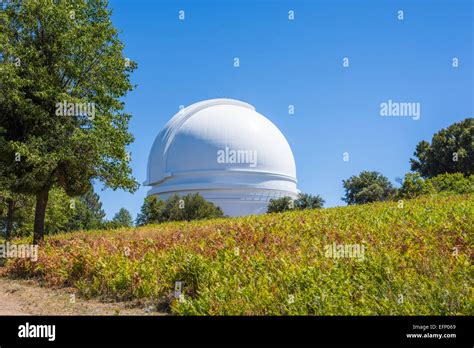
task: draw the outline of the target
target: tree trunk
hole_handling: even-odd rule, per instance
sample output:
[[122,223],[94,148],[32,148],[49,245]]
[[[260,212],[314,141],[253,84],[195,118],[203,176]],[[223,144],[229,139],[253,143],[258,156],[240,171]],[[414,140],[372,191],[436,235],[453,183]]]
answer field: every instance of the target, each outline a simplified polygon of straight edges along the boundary
[[9,240],[11,236],[13,227],[14,211],[14,203],[13,199],[9,198],[7,201],[8,209],[7,214],[6,233],[6,239]]
[[43,241],[44,237],[44,230],[45,216],[46,208],[48,200],[49,190],[45,190],[36,194],[36,203],[35,212],[34,227],[33,244],[37,245],[38,244]]

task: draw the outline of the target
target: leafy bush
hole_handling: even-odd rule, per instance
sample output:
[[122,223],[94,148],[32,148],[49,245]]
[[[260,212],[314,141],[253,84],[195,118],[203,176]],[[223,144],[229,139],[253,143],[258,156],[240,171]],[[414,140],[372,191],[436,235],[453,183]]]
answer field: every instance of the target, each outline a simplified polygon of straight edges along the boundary
[[466,177],[461,173],[456,173],[450,174],[449,172],[445,174],[441,174],[437,176],[427,180],[432,186],[436,192],[446,192],[460,194],[470,193],[474,193],[474,174]]
[[467,177],[460,173],[456,173],[450,174],[451,173],[441,174],[432,178],[424,180],[419,173],[407,173],[404,179],[401,187],[398,192],[398,198],[413,198],[425,194],[439,193],[454,194],[459,194],[474,193],[474,175]]
[[[183,315],[474,315],[471,289],[472,277],[470,269],[471,241],[473,233],[472,194],[445,196],[425,196],[404,202],[403,206],[389,202],[324,209],[296,210],[277,215],[273,214],[201,221],[165,223],[115,231],[92,231],[61,234],[48,237],[40,248],[37,263],[24,259],[7,259],[6,265],[0,269],[3,274],[21,277],[34,277],[51,286],[75,286],[83,296],[112,300],[144,299],[162,303],[174,314]],[[329,257],[324,250],[335,244],[364,246],[364,259],[346,257]],[[176,281],[182,281],[182,296],[178,299],[174,295]]]

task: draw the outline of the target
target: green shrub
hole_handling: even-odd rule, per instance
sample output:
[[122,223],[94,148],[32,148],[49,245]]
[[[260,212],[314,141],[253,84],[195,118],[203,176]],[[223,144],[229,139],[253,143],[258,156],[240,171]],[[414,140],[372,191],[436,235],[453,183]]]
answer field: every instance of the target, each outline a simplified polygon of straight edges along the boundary
[[441,174],[435,177],[426,180],[431,183],[432,186],[436,192],[446,192],[459,194],[474,193],[474,175],[470,175],[469,177],[465,177],[462,173],[448,173],[444,174]]
[[451,173],[441,174],[432,178],[424,180],[418,173],[407,173],[404,179],[401,187],[398,191],[397,198],[414,198],[424,194],[440,193],[451,194],[461,194],[474,193],[474,175],[467,177],[460,173],[449,174]]

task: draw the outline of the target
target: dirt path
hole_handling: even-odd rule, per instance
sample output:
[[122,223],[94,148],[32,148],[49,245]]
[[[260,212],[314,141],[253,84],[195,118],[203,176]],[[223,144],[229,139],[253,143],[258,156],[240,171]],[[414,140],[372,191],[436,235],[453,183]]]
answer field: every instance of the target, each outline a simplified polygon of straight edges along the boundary
[[32,281],[20,280],[16,280],[0,277],[0,315],[166,315],[166,313],[157,312],[153,307],[144,305],[133,308],[130,303],[104,303],[94,300],[84,300],[74,295],[74,289],[53,289],[41,287]]

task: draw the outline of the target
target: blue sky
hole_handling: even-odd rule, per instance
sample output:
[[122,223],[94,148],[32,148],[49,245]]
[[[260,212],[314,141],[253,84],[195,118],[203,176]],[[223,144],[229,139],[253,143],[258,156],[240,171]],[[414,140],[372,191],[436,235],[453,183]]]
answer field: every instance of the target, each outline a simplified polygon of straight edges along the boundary
[[[326,206],[344,205],[342,180],[365,170],[378,170],[392,181],[409,171],[409,160],[419,140],[429,140],[437,130],[474,115],[473,44],[474,9],[472,0],[322,1],[200,1],[112,0],[113,20],[125,45],[125,55],[139,64],[131,79],[138,87],[125,98],[126,110],[134,115],[129,127],[136,140],[131,146],[133,174],[141,184],[145,180],[148,154],[154,139],[166,122],[177,112],[180,105],[188,105],[201,100],[222,97],[242,100],[253,105],[279,128],[288,140],[295,156],[299,190],[313,194],[320,194],[326,201]],[[112,217],[123,206],[136,217],[148,189],[143,186],[134,194],[119,191],[106,190],[98,183],[96,187],[108,217]],[[381,117],[379,104],[389,101],[420,103],[421,114],[418,120],[407,117]],[[185,21],[178,19],[180,9],[185,11]],[[288,114],[288,105],[294,105],[295,115]],[[240,58],[240,67],[234,68],[234,57]],[[343,57],[349,58],[349,67],[343,67]],[[289,10],[294,11],[294,20],[287,19]],[[452,62],[455,56],[460,65],[454,69]],[[349,161],[343,161],[343,152],[349,153]],[[404,20],[398,20],[399,10],[403,11]]]

